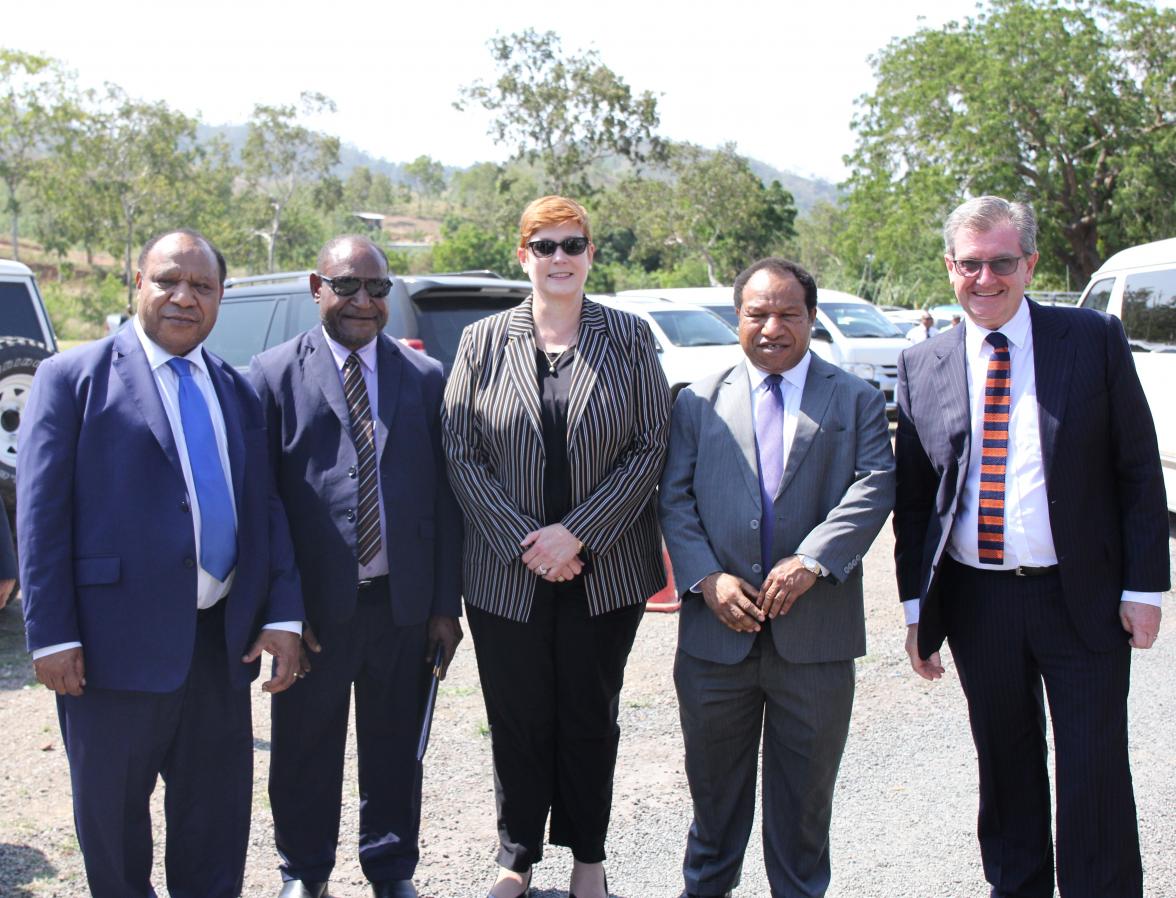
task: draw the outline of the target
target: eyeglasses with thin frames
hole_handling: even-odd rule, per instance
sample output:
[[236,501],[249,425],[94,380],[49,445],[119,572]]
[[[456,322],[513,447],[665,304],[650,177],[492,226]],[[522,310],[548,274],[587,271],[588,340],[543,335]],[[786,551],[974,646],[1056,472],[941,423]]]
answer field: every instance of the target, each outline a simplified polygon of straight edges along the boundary
[[958,274],[964,277],[977,277],[982,271],[986,264],[995,276],[1007,276],[1015,272],[1024,256],[1017,256],[1001,257],[993,259],[951,259],[953,266]]

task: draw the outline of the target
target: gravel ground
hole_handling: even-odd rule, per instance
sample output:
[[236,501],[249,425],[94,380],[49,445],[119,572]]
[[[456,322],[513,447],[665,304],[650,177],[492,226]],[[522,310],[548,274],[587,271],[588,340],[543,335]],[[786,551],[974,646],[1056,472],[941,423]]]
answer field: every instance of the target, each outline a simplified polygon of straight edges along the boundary
[[[870,654],[860,661],[854,717],[839,781],[833,824],[833,898],[986,895],[975,842],[976,772],[963,699],[949,659],[947,677],[932,685],[913,676],[906,661],[892,575],[892,540],[887,527],[865,561]],[[681,891],[680,867],[690,811],[671,673],[677,617],[648,613],[637,638],[622,699],[622,736],[608,851],[609,884],[618,898],[675,898]],[[0,612],[0,731],[7,746],[0,776],[0,896],[7,898],[70,898],[87,894],[71,818],[68,774],[51,696],[35,684],[23,648],[18,607]],[[472,649],[467,639],[442,687],[425,772],[424,820],[417,886],[427,898],[481,898],[493,877],[495,845],[489,741]],[[1176,695],[1171,687],[1176,649],[1176,624],[1170,621],[1154,650],[1136,653],[1131,701],[1131,749],[1148,896],[1176,896],[1176,782],[1171,773],[1176,741]],[[279,885],[265,786],[268,763],[268,702],[258,690],[255,697],[256,769],[253,827],[244,895],[273,896]],[[329,892],[338,898],[368,895],[355,853],[357,806],[352,738],[345,791],[340,856]],[[533,878],[538,898],[565,898],[571,860],[567,850],[553,847]],[[757,820],[737,896],[767,896]],[[162,842],[161,788],[156,796],[157,848]],[[157,853],[157,887],[162,890],[162,859]],[[1176,522],[1170,544],[1176,556]]]

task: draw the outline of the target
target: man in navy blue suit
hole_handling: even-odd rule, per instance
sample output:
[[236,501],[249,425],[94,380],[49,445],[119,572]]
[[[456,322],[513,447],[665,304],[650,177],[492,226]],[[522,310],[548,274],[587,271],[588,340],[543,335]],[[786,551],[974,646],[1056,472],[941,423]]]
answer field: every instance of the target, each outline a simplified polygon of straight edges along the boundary
[[421,770],[416,750],[430,659],[437,644],[444,647],[443,671],[459,642],[461,526],[458,508],[448,485],[439,421],[443,382],[441,364],[384,335],[390,283],[385,253],[367,238],[343,236],[326,243],[308,280],[321,314],[321,325],[254,358],[250,374],[264,407],[279,492],[288,514],[306,603],[305,645],[310,651],[299,688],[273,698],[269,791],[282,875],[281,898],[321,898],[335,864],[349,705],[354,683],[360,793],[360,864],[377,898],[413,898],[421,799]]
[[1127,704],[1131,650],[1151,648],[1160,627],[1160,594],[1169,587],[1168,524],[1156,433],[1122,327],[1116,319],[1094,311],[1039,306],[1023,296],[1037,265],[1036,221],[1027,205],[981,196],[958,207],[945,222],[945,264],[967,323],[904,351],[898,368],[897,498],[894,520],[898,580],[908,622],[907,649],[915,671],[929,680],[943,676],[939,647],[947,639],[966,698],[979,764],[980,801],[978,831],[984,870],[994,898],[1053,898],[1055,878],[1044,703],[1048,696],[1056,753],[1057,825],[1056,881],[1063,898],[1139,898],[1143,892],[1136,815],[1128,758]]
[[216,319],[225,276],[223,256],[196,231],[176,231],[147,242],[135,275],[139,303],[133,324],[104,339],[50,358],[38,370],[23,416],[17,475],[20,558],[28,643],[38,680],[57,693],[58,713],[71,771],[75,822],[91,892],[98,898],[147,898],[155,895],[150,882],[152,851],[149,799],[160,774],[166,782],[167,884],[172,898],[235,898],[241,893],[251,808],[252,742],[249,682],[257,676],[262,651],[275,655],[274,673],[262,688],[277,693],[295,681],[303,611],[285,518],[272,489],[261,408],[248,382],[201,346]]

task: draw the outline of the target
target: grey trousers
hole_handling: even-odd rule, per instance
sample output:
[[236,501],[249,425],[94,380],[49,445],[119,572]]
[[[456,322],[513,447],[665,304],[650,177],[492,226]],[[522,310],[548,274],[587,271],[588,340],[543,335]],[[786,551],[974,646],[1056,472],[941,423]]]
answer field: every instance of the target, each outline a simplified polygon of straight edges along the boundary
[[852,660],[805,664],[790,663],[778,656],[766,627],[744,661],[730,665],[701,660],[678,650],[674,673],[685,745],[686,772],[694,807],[683,870],[687,892],[701,896],[720,895],[737,886],[753,819],[760,737],[763,732],[763,839],[766,870],[773,898],[820,898],[830,883],[829,830],[835,781],[848,732],[854,692],[855,665]]

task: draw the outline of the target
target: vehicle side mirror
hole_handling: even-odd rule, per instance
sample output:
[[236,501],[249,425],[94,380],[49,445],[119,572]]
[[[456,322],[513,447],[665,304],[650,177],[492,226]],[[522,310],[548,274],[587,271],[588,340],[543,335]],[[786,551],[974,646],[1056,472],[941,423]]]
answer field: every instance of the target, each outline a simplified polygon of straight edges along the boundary
[[813,324],[811,332],[811,339],[832,344],[833,340],[831,333],[825,327],[819,324]]

